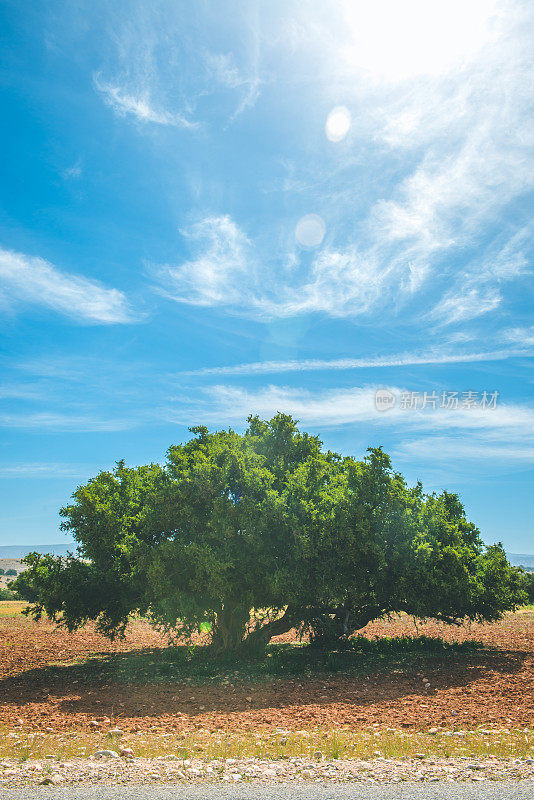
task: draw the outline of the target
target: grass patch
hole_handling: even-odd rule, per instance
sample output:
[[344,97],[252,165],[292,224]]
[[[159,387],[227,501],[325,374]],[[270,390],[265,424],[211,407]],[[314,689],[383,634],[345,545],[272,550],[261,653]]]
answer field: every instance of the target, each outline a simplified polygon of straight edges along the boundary
[[28,605],[25,601],[7,600],[0,600],[0,617],[9,618],[19,617],[22,621],[28,619],[22,615],[22,609]]
[[123,747],[131,747],[135,757],[151,758],[202,759],[249,758],[278,760],[293,757],[313,759],[318,751],[327,759],[347,759],[368,760],[379,757],[397,759],[410,758],[420,754],[437,758],[472,757],[525,758],[534,756],[534,730],[480,729],[469,731],[455,731],[441,730],[435,734],[423,732],[406,732],[392,729],[351,732],[327,730],[259,732],[197,731],[181,734],[165,734],[153,732],[130,733],[126,734],[69,732],[58,734],[18,731],[0,731],[0,758],[9,758],[21,761],[32,759],[66,760],[77,757],[86,758],[102,748],[119,750]]
[[104,653],[74,662],[52,665],[23,673],[24,680],[32,679],[36,684],[69,683],[76,679],[77,683],[98,685],[104,683],[139,685],[170,682],[205,683],[226,678],[236,681],[254,682],[276,677],[311,677],[334,673],[355,674],[386,670],[423,663],[444,662],[450,663],[451,659],[470,657],[482,650],[478,642],[445,642],[439,638],[420,637],[383,637],[372,639],[360,636],[337,649],[320,651],[306,644],[275,644],[268,646],[261,656],[247,659],[233,655],[216,656],[207,646],[171,646],[164,648],[149,648],[121,653]]

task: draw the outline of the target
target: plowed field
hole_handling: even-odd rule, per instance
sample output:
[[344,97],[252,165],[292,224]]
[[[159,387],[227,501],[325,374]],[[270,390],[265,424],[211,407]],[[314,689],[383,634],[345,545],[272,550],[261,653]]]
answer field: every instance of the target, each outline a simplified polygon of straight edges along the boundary
[[[401,660],[375,660],[367,666],[364,656],[357,670],[313,675],[274,675],[255,681],[235,663],[225,677],[195,679],[158,672],[158,665],[168,652],[165,640],[142,621],[133,622],[125,640],[111,644],[90,626],[70,635],[47,622],[35,623],[20,615],[21,603],[0,603],[0,724],[14,725],[21,719],[25,726],[43,729],[87,729],[90,720],[98,720],[102,729],[119,724],[124,731],[156,729],[161,731],[282,728],[294,731],[319,727],[357,729],[369,726],[415,729],[444,726],[450,729],[469,729],[477,726],[534,727],[534,610],[508,615],[500,623],[457,628],[428,623],[416,629],[410,617],[370,625],[362,632],[367,638],[427,635],[451,641],[478,641],[483,648],[434,657],[415,654]],[[137,677],[135,665],[141,662],[154,670],[154,679]],[[100,674],[98,664],[107,665]],[[85,668],[90,659],[91,671]]]

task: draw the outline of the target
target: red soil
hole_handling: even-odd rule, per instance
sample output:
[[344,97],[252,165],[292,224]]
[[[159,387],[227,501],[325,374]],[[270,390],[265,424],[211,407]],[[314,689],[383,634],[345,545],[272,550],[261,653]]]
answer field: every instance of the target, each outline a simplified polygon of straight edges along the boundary
[[[489,648],[472,656],[451,656],[450,662],[415,659],[410,666],[369,670],[369,675],[337,675],[315,678],[275,679],[260,683],[194,686],[184,682],[169,682],[137,686],[112,684],[91,686],[50,680],[47,686],[41,670],[52,664],[64,664],[90,656],[166,646],[164,640],[144,622],[135,622],[124,640],[111,644],[90,626],[70,635],[45,622],[35,624],[19,616],[0,617],[0,724],[12,725],[21,718],[25,725],[37,728],[84,729],[93,718],[101,721],[103,729],[118,724],[124,730],[155,728],[168,731],[191,729],[308,729],[316,727],[357,729],[369,726],[420,729],[441,725],[453,730],[478,726],[534,727],[534,611],[508,615],[498,624],[453,628],[429,622],[419,628],[418,633],[454,641],[477,640]],[[406,617],[390,622],[372,623],[362,632],[367,636],[417,634],[413,622]],[[431,684],[425,689],[423,678]]]

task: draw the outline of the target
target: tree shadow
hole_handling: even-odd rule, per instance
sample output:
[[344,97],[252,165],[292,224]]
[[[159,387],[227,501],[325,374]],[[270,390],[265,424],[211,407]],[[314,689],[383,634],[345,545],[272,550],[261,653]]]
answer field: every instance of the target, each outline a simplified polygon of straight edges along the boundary
[[[239,659],[234,656],[217,657],[206,647],[143,648],[126,652],[100,653],[77,663],[35,668],[0,681],[0,699],[21,709],[26,706],[52,703],[54,712],[95,716],[112,715],[127,719],[182,715],[192,718],[211,712],[232,713],[265,708],[282,709],[306,703],[323,705],[346,702],[356,708],[417,695],[430,698],[443,689],[468,687],[490,671],[503,676],[515,674],[522,669],[527,654],[521,651],[484,647],[476,642],[448,643],[439,639],[401,637],[372,640],[360,637],[348,647],[318,652],[311,647],[280,644],[270,645],[262,656],[254,659]],[[429,679],[430,687],[424,687],[422,676]]]

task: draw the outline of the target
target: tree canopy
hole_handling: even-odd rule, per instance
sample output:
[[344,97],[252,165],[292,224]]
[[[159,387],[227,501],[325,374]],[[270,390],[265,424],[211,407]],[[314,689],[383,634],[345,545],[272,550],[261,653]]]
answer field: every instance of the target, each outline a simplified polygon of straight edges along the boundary
[[215,648],[226,650],[262,648],[273,636],[295,628],[319,644],[349,636],[369,622],[400,610],[420,618],[431,617],[453,624],[466,620],[495,620],[524,600],[522,573],[508,563],[501,544],[486,547],[476,526],[468,521],[458,496],[448,492],[425,494],[420,483],[410,488],[381,448],[370,448],[363,462],[325,450],[319,438],[300,431],[292,417],[279,413],[268,422],[252,416],[243,435],[230,430],[211,432],[203,426],[192,428],[189,442],[169,447],[166,463],[129,468],[120,460],[113,471],[104,471],[74,491],[73,502],[61,509],[62,529],[73,534],[79,553],[64,558],[32,553],[25,559],[28,569],[18,577],[14,588],[31,603],[27,610],[37,620],[44,614],[72,630],[92,619],[108,637],[123,633],[131,615],[139,612],[175,636],[205,631]]

